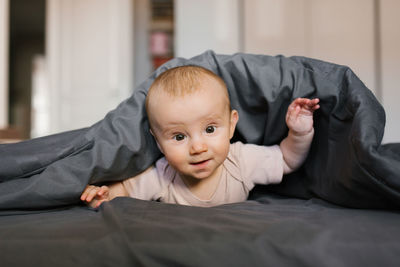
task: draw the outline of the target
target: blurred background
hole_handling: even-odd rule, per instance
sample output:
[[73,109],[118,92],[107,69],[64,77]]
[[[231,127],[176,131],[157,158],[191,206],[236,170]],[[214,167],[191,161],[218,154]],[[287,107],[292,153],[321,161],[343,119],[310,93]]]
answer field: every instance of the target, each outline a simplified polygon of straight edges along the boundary
[[396,122],[400,112],[400,15],[400,0],[394,0],[73,0],[0,0],[0,138],[5,142],[31,138],[89,126],[103,118],[105,114],[131,95],[135,87],[147,78],[154,69],[174,57],[192,57],[209,49],[225,54],[240,52],[290,56],[295,55],[311,57],[349,66],[372,91],[386,110],[387,120],[384,142],[400,142],[400,124]]

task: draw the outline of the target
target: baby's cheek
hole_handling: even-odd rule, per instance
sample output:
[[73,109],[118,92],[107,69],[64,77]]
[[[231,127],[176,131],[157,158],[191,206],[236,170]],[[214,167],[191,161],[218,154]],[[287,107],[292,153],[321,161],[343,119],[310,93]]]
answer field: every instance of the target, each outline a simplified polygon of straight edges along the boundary
[[182,151],[173,146],[165,146],[164,149],[164,155],[167,160],[171,165],[175,165],[182,161],[183,156]]
[[182,161],[182,156],[178,153],[170,153],[167,155],[165,155],[168,162],[172,165],[179,165],[183,160]]
[[230,143],[228,138],[228,140],[224,139],[225,140],[218,140],[220,141],[216,143],[215,146],[216,151],[214,152],[216,153],[222,158],[224,158],[221,160],[225,160],[229,152]]

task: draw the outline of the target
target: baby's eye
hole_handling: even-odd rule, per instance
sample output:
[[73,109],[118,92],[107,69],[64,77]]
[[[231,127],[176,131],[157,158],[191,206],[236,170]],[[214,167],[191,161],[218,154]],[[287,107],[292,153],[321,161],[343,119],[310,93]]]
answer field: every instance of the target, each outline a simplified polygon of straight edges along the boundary
[[214,133],[216,128],[215,126],[208,126],[206,129],[206,133]]
[[182,134],[177,134],[173,137],[176,141],[180,141],[184,140],[185,136]]

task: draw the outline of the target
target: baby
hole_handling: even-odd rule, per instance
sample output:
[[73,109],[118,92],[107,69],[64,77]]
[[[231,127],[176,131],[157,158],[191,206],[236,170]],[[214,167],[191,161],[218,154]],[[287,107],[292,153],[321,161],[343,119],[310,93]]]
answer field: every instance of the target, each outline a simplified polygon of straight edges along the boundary
[[284,175],[295,170],[305,161],[314,134],[313,123],[313,112],[319,108],[318,99],[298,98],[291,103],[286,114],[286,122],[289,129],[288,135],[279,145],[269,146],[260,146],[238,142],[230,144],[239,116],[237,111],[231,109],[227,88],[223,80],[209,70],[196,66],[183,66],[167,70],[155,79],[149,90],[146,100],[146,108],[150,125],[150,130],[164,156],[152,166],[140,174],[123,181],[101,186],[87,185],[80,199],[92,207],[97,207],[103,202],[121,196],[128,196],[145,200],[155,200],[168,203],[206,207],[246,200],[251,189],[257,184],[279,183]]

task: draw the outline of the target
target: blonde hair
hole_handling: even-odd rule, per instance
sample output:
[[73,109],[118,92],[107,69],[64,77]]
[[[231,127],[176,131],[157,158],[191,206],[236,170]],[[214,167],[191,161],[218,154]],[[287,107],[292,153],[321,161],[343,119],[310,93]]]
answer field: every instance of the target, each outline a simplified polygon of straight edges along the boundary
[[220,77],[209,70],[199,66],[189,65],[185,66],[181,66],[169,69],[158,76],[154,81],[150,87],[146,99],[146,110],[149,115],[149,103],[152,95],[156,93],[161,91],[166,93],[171,96],[180,97],[196,92],[200,87],[201,82],[206,78],[211,78],[218,82],[224,90],[224,92],[226,95],[229,107],[230,109],[230,104],[229,97],[226,85],[224,81]]

